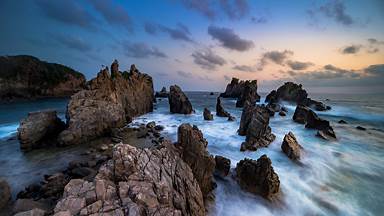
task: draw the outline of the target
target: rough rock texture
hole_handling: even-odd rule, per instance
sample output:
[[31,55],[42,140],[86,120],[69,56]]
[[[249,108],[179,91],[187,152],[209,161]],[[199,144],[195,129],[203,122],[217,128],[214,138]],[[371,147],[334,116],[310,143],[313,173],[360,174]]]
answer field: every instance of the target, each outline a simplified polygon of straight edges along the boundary
[[224,177],[228,175],[229,174],[231,161],[229,159],[222,156],[216,155],[215,158],[215,164],[216,162],[215,170],[214,174],[217,176],[222,177]]
[[116,128],[124,126],[127,122],[131,122],[133,117],[153,111],[153,105],[154,95],[152,78],[148,75],[140,73],[133,64],[128,72],[118,72],[118,62],[115,60],[111,66],[112,70],[110,75],[107,67],[101,70],[96,77],[89,82],[86,90],[81,91],[72,96],[67,107],[67,120],[68,128],[60,134],[58,140],[61,145],[67,145],[85,142],[110,132],[111,128]]
[[308,107],[301,105],[297,105],[297,106],[294,113],[293,118],[294,121],[301,124],[305,124],[306,122],[307,117],[307,113],[308,113],[310,109]]
[[1,209],[5,206],[6,206],[9,201],[10,201],[11,197],[11,192],[10,187],[7,181],[1,178],[0,179],[0,209]]
[[330,125],[329,121],[323,119],[317,116],[317,114],[311,110],[309,110],[309,112],[307,114],[307,118],[305,127],[319,130],[324,138],[329,137],[326,139],[333,138],[335,139],[336,137],[335,133],[333,129]]
[[245,158],[238,163],[236,167],[237,180],[239,184],[242,189],[247,191],[261,196],[267,199],[272,199],[274,195],[278,193],[280,184],[279,177],[274,171],[271,160],[265,155],[262,155],[257,161],[255,160]]
[[211,114],[211,111],[206,108],[204,108],[203,114],[204,120],[213,120],[213,114]]
[[161,91],[157,92],[156,91],[155,97],[162,98],[168,98],[168,94],[169,95],[166,89],[166,87],[162,87]]
[[275,135],[271,133],[271,129],[269,125],[269,113],[265,107],[258,106],[254,106],[250,105],[251,106],[246,106],[243,110],[241,118],[240,125],[238,132],[240,136],[246,136],[246,140],[241,146],[241,151],[249,150],[254,151],[260,147],[264,147],[268,145],[275,139]]
[[220,94],[220,97],[229,98],[236,98],[238,99],[236,105],[238,107],[243,107],[246,101],[247,101],[252,104],[256,103],[255,102],[260,100],[260,96],[257,93],[257,80],[252,80],[240,81],[236,78],[232,78],[231,83],[228,84],[226,88],[225,92]]
[[216,185],[213,178],[213,174],[215,167],[215,160],[213,156],[209,154],[206,148],[208,144],[201,131],[195,126],[192,127],[190,124],[181,124],[178,129],[178,144],[182,150],[182,158],[191,168],[195,178],[199,184],[204,197],[208,197],[210,192],[214,189]]
[[49,207],[45,204],[38,201],[36,201],[32,199],[17,199],[14,204],[13,207],[13,213],[16,213],[30,211],[34,209],[40,209],[46,211],[48,208]]
[[175,85],[171,86],[170,87],[169,99],[170,111],[171,113],[190,114],[193,112],[192,105],[190,102],[188,98],[184,93],[179,86]]
[[84,75],[70,68],[63,65],[41,61],[36,57],[24,55],[20,55],[16,56],[0,56],[0,66],[1,70],[0,77],[0,100],[10,100],[20,98],[27,99],[43,97],[67,97],[84,88],[85,80]]
[[68,210],[71,214],[90,215],[160,215],[205,215],[203,197],[198,183],[193,176],[192,170],[180,157],[178,152],[174,146],[169,142],[165,142],[155,148],[147,149],[141,149],[125,144],[119,144],[114,148],[112,159],[102,166],[99,170],[98,174],[93,182],[89,182],[81,179],[73,179],[65,187],[62,199],[57,203],[54,212],[63,214]]
[[20,212],[14,215],[15,216],[44,216],[46,213],[47,212],[43,210],[38,208],[34,208],[34,209],[28,211]]
[[301,147],[296,138],[292,132],[289,132],[289,133],[285,135],[281,146],[282,151],[289,157],[287,158],[293,159],[291,160],[296,160],[300,159],[300,152],[302,147]]
[[216,109],[216,115],[220,117],[229,117],[231,116],[230,113],[225,110],[221,103],[221,101],[220,97],[217,98]]
[[24,150],[31,150],[42,146],[43,145],[53,144],[58,134],[65,129],[65,123],[61,119],[57,117],[56,111],[41,111],[39,112],[34,112],[28,113],[28,115],[25,119],[21,120],[18,130],[18,138],[20,142],[20,148]]

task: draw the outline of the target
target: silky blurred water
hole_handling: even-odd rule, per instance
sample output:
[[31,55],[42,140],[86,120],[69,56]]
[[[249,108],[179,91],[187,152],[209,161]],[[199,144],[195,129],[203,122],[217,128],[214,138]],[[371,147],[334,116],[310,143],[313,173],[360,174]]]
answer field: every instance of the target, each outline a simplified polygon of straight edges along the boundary
[[[156,104],[154,112],[136,118],[132,124],[146,123],[152,121],[165,126],[164,134],[175,142],[177,138],[177,127],[182,123],[189,123],[197,125],[208,141],[208,149],[211,154],[224,156],[232,160],[231,167],[236,168],[236,163],[246,157],[256,159],[265,153],[271,158],[273,166],[281,181],[281,191],[277,201],[270,203],[259,197],[242,191],[230,175],[222,180],[217,180],[218,187],[215,191],[216,201],[209,210],[210,215],[381,215],[384,210],[384,146],[384,101],[383,96],[329,95],[310,95],[315,99],[322,99],[328,104],[332,106],[332,110],[325,112],[317,112],[321,117],[330,121],[338,137],[338,141],[325,141],[315,136],[316,131],[307,129],[302,125],[291,121],[295,106],[291,104],[285,104],[289,111],[286,117],[276,116],[269,119],[272,130],[277,139],[266,148],[262,148],[255,152],[239,152],[240,146],[246,137],[237,136],[241,113],[241,109],[235,107],[235,100],[229,99],[222,99],[223,105],[237,120],[231,123],[225,118],[214,116],[214,121],[204,121],[202,113],[205,106],[215,114],[216,98],[218,94],[212,95],[202,92],[187,92],[196,112],[191,115],[170,114],[167,99],[163,99]],[[77,148],[57,150],[40,150],[26,154],[19,150],[18,141],[10,138],[14,137],[19,120],[29,111],[50,108],[57,109],[63,118],[67,100],[53,100],[9,105],[0,105],[0,171],[11,183],[14,188],[22,188],[27,183],[64,166],[72,158],[76,155]],[[291,162],[281,151],[281,143],[284,136],[289,130],[293,132],[304,150],[300,163]],[[366,132],[355,129],[357,125],[367,127]],[[341,119],[346,120],[349,124],[342,124],[336,123]]]

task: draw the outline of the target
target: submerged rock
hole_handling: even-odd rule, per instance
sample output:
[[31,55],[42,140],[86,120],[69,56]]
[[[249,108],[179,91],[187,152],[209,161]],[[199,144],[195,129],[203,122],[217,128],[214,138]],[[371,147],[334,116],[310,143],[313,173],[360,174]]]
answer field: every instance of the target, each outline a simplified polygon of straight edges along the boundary
[[356,129],[359,130],[365,131],[367,129],[361,126],[357,126]]
[[278,175],[274,171],[271,160],[265,155],[262,155],[257,161],[255,160],[245,158],[238,163],[236,167],[237,181],[242,189],[257,195],[261,195],[263,197],[267,199],[272,199],[279,191],[280,182]]
[[239,135],[246,136],[246,140],[241,146],[241,151],[249,150],[254,151],[258,149],[259,147],[263,147],[267,146],[275,139],[275,135],[271,133],[271,129],[269,125],[269,114],[266,108],[256,105],[258,106],[248,106],[244,108],[242,113],[239,130],[238,131]]
[[166,87],[162,87],[161,91],[157,92],[156,91],[155,97],[160,98],[168,98],[169,93],[167,92]]
[[192,105],[189,100],[187,96],[184,93],[179,86],[175,85],[174,85],[170,87],[169,99],[170,111],[171,113],[190,114],[193,112]]
[[206,148],[208,144],[201,131],[195,126],[192,127],[190,124],[181,124],[178,129],[178,144],[182,150],[182,158],[191,168],[195,178],[199,184],[204,197],[208,197],[210,193],[216,186],[213,177],[213,173],[215,169],[215,160],[213,156],[209,154]]
[[225,110],[221,103],[221,101],[220,97],[217,98],[216,109],[216,115],[220,117],[229,117],[231,116],[230,113]]
[[300,152],[302,147],[301,147],[296,138],[292,132],[289,132],[289,133],[285,135],[281,146],[282,151],[289,157],[287,158],[293,159],[291,160],[296,160],[300,159]]
[[206,108],[204,108],[203,114],[204,120],[213,120],[213,114],[211,114],[210,110],[209,110]]
[[124,126],[127,122],[131,122],[133,117],[149,112],[153,110],[153,105],[154,95],[152,78],[148,75],[140,73],[134,65],[131,65],[130,72],[122,72],[118,71],[118,62],[115,60],[111,66],[112,70],[110,76],[108,68],[103,69],[98,73],[97,77],[88,82],[87,89],[79,92],[72,96],[67,107],[67,120],[68,128],[61,133],[58,139],[60,145],[68,145],[86,142],[106,134],[110,133],[111,129]]
[[10,187],[8,183],[5,179],[0,178],[0,209],[1,209],[6,206],[11,199],[11,191]]
[[214,174],[217,176],[221,177],[225,177],[229,174],[231,162],[229,159],[222,156],[216,155],[215,158],[215,164],[216,162],[215,170]]
[[39,112],[34,112],[28,113],[28,115],[25,119],[21,120],[18,130],[18,138],[20,142],[20,148],[24,150],[30,150],[41,147],[44,145],[53,145],[59,133],[65,129],[65,123],[61,119],[57,117],[56,111],[41,111]]

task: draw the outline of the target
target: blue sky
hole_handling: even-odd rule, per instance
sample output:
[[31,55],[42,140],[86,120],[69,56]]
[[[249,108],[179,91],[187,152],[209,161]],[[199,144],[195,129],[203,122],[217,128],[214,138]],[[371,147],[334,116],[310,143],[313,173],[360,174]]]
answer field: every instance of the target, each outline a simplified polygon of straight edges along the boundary
[[347,92],[351,91],[376,92],[384,91],[384,0],[359,1],[355,0],[310,1],[208,0],[121,1],[105,0],[69,0],[65,1],[47,0],[1,0],[0,5],[0,55],[30,54],[43,60],[65,64],[85,74],[88,79],[93,78],[103,65],[110,65],[114,58],[119,60],[121,70],[127,70],[132,62],[143,72],[150,74],[154,79],[156,89],[176,83],[186,90],[223,90],[229,79],[234,76],[244,79],[258,79],[261,91],[267,91],[289,80],[303,83],[305,87],[317,90]]

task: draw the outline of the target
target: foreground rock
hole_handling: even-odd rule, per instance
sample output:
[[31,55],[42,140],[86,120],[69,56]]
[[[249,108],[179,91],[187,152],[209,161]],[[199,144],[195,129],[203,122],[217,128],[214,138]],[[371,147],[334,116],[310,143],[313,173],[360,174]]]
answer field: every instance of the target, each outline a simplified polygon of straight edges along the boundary
[[166,87],[162,87],[161,91],[157,92],[156,91],[155,97],[160,98],[168,98],[168,94],[169,95],[166,89]]
[[18,130],[18,138],[20,142],[20,148],[24,150],[31,150],[46,145],[50,145],[54,144],[58,134],[65,129],[65,123],[61,119],[57,117],[56,111],[41,111],[39,112],[35,112],[29,113],[27,117],[21,121]]
[[213,120],[213,114],[211,114],[210,110],[209,110],[206,108],[204,108],[203,114],[204,120]]
[[184,93],[179,86],[175,85],[171,86],[170,87],[169,99],[170,111],[171,113],[190,114],[193,112],[192,105],[190,102],[188,98]]
[[247,100],[250,104],[254,104],[255,102],[260,100],[260,96],[257,93],[257,80],[252,80],[240,81],[236,78],[232,78],[231,83],[228,84],[226,88],[225,92],[220,94],[220,97],[227,98],[236,98],[238,99],[236,105],[238,107],[243,107]]
[[293,159],[291,160],[296,160],[300,159],[300,152],[302,147],[298,143],[296,138],[292,132],[289,132],[289,133],[285,135],[281,146],[282,151],[289,157],[287,158]]
[[81,91],[72,96],[67,107],[67,120],[68,128],[60,134],[58,140],[60,145],[68,145],[86,142],[93,139],[101,136],[110,133],[111,128],[116,128],[124,126],[127,122],[131,122],[133,117],[152,111],[153,107],[154,95],[152,78],[145,74],[140,73],[134,65],[132,65],[129,72],[120,72],[118,69],[118,62],[115,60],[111,66],[111,74],[109,74],[108,68],[101,70],[96,77],[89,82],[86,90]]
[[36,57],[24,55],[20,55],[16,56],[0,56],[0,66],[1,70],[0,77],[0,100],[27,99],[47,97],[66,97],[70,96],[84,88],[85,78],[83,74],[63,65],[41,61]]
[[204,138],[202,132],[195,126],[192,127],[190,124],[181,124],[178,129],[178,146],[180,146],[182,150],[182,158],[191,168],[195,178],[199,184],[201,190],[205,198],[209,196],[211,191],[216,187],[213,177],[213,173],[215,169],[215,160],[213,156],[208,153],[207,149],[208,142]]
[[225,110],[221,103],[221,101],[220,97],[217,98],[216,109],[216,115],[220,117],[229,117],[231,116],[230,113]]
[[216,155],[215,157],[215,161],[216,167],[215,165],[215,170],[214,174],[217,176],[221,177],[225,177],[229,174],[231,162],[229,159],[222,156]]
[[0,178],[0,210],[7,205],[11,198],[11,192],[10,187],[8,183],[5,179]]
[[141,149],[125,144],[120,144],[114,147],[112,159],[105,164],[100,168],[95,180],[91,182],[79,179],[72,179],[65,187],[63,196],[53,211],[57,214],[68,212],[73,215],[103,215],[205,215],[203,197],[198,183],[193,176],[192,170],[180,157],[178,152],[170,142],[165,142],[158,147],[149,149]]
[[245,158],[238,163],[236,167],[237,180],[239,184],[242,189],[257,195],[260,195],[265,198],[271,200],[279,191],[280,182],[278,175],[274,171],[271,160],[265,155],[262,155],[257,161],[255,160]]
[[259,147],[263,147],[267,146],[275,139],[275,135],[271,133],[271,129],[269,125],[269,113],[265,107],[258,106],[251,106],[251,105],[244,108],[242,113],[239,130],[238,131],[239,135],[246,136],[246,140],[241,146],[241,151],[249,150],[256,151]]

